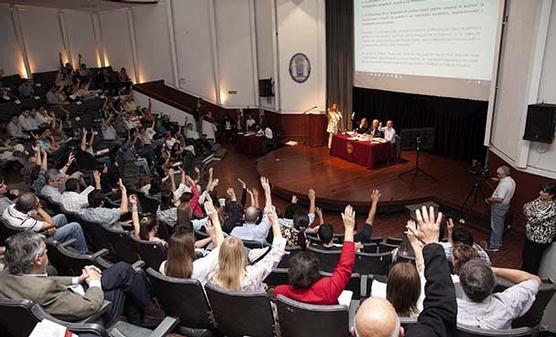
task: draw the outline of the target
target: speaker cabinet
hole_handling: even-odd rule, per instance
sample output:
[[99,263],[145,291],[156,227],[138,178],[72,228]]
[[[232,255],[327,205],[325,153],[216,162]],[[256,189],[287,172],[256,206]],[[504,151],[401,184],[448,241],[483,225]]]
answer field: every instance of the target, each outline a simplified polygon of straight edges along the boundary
[[272,78],[268,78],[270,79],[259,79],[259,96],[262,97],[272,97],[274,96],[273,87],[273,83]]
[[542,104],[533,104],[528,106],[528,108],[525,131],[523,138],[525,140],[548,143],[553,143],[556,124],[556,104]]

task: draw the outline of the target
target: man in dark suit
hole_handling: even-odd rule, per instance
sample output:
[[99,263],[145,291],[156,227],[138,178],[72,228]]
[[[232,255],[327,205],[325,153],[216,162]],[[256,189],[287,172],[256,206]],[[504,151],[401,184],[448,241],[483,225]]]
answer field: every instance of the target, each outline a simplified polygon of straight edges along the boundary
[[42,306],[45,311],[59,319],[69,321],[77,321],[85,318],[97,312],[106,298],[113,303],[111,310],[104,319],[107,323],[111,322],[124,312],[124,300],[133,305],[126,307],[127,320],[132,323],[147,326],[155,325],[163,318],[160,312],[152,303],[147,287],[145,275],[137,272],[129,264],[121,262],[116,264],[102,272],[95,266],[86,266],[79,277],[49,277],[46,270],[48,263],[47,249],[42,235],[29,231],[16,234],[6,240],[5,261],[8,269],[0,273],[0,298],[15,299],[27,299]]
[[372,122],[371,126],[368,133],[374,138],[382,138],[384,137],[384,133],[380,131],[379,126],[380,128],[380,125],[379,120],[375,119]]
[[[449,337],[455,334],[456,326],[457,307],[455,289],[451,279],[449,266],[442,247],[438,244],[440,224],[442,220],[442,213],[436,219],[432,207],[429,212],[424,206],[421,213],[418,209],[416,213],[419,225],[417,232],[408,227],[424,246],[423,251],[425,263],[425,275],[426,281],[424,307],[418,318],[418,322],[409,328],[405,333],[405,337]],[[359,308],[354,321],[354,327],[357,337],[384,336],[404,336],[404,330],[400,326],[400,321],[393,306],[386,299],[370,298],[364,302]]]

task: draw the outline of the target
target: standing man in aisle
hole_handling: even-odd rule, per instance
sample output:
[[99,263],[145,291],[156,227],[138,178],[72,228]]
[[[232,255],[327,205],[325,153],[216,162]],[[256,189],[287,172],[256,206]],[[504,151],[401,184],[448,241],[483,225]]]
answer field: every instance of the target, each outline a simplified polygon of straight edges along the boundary
[[502,245],[502,240],[505,227],[505,217],[510,207],[511,200],[514,194],[516,188],[516,184],[512,177],[510,177],[510,170],[508,166],[499,166],[496,171],[498,177],[494,179],[499,181],[498,185],[494,191],[491,197],[484,200],[491,205],[491,230],[492,230],[489,243],[486,248],[487,251],[495,252],[499,251]]

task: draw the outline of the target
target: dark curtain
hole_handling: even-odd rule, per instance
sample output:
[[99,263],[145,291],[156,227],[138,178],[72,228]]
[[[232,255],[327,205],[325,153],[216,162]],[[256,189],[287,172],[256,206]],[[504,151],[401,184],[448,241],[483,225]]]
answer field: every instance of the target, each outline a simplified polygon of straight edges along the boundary
[[488,102],[462,99],[419,95],[353,87],[353,105],[357,121],[364,117],[371,119],[378,119],[384,122],[389,119],[394,120],[394,126],[399,135],[404,128],[435,127],[436,131],[434,153],[454,159],[463,160],[475,159],[483,161],[486,149],[483,145],[486,121]]
[[352,109],[353,69],[354,65],[353,48],[353,0],[326,0],[326,48],[327,70],[327,106],[336,103],[343,114],[343,122],[340,127],[340,131],[350,127]]

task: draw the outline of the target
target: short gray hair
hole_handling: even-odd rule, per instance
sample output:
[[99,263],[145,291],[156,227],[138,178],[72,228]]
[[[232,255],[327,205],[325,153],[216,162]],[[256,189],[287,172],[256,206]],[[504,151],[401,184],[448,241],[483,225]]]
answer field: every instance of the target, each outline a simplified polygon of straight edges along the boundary
[[52,168],[47,170],[45,175],[47,182],[53,182],[57,180],[57,179],[60,175],[60,173],[58,169],[57,169]]
[[504,165],[497,168],[497,173],[504,174],[508,176],[510,175],[510,168],[508,166]]
[[480,259],[476,258],[471,260],[464,264],[459,273],[460,283],[464,292],[468,298],[474,302],[480,303],[493,293],[496,282],[496,278],[491,268],[487,263]]
[[8,238],[5,243],[6,248],[5,253],[5,261],[11,274],[15,274],[17,275],[27,273],[32,269],[35,257],[40,256],[45,250],[44,236],[40,234],[30,231],[21,232]]

